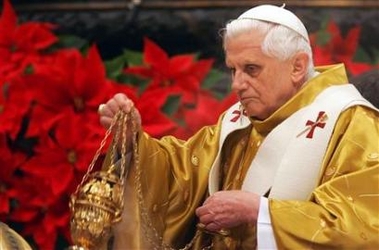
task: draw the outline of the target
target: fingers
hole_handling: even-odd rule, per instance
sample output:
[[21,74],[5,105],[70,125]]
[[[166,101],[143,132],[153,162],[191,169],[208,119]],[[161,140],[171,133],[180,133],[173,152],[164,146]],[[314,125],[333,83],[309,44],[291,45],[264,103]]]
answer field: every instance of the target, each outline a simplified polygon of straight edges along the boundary
[[226,214],[220,206],[216,206],[215,207],[216,203],[210,202],[209,199],[204,203],[204,205],[196,209],[196,214],[199,218],[199,222],[202,224],[204,229],[212,232],[216,232],[221,230],[227,226],[225,222],[225,218]]
[[207,225],[213,221],[215,213],[207,206],[202,206],[197,209],[196,210],[196,214],[199,218],[200,222],[204,224],[205,225]]
[[225,224],[221,223],[222,219],[220,218],[219,220],[217,213],[213,212],[210,208],[206,206],[201,206],[203,207],[199,207],[196,211],[196,213],[199,217],[199,221],[200,221],[197,226],[199,229],[207,233],[211,234],[215,234],[224,236],[228,236],[230,234],[230,230],[226,229]]
[[113,111],[117,111],[116,112],[121,109],[122,110],[127,113],[129,113],[134,106],[134,104],[125,94],[119,93],[120,94],[116,94],[113,99],[110,100],[110,105],[112,105]]
[[114,97],[109,100],[104,104],[100,104],[98,109],[98,113],[100,116],[100,122],[105,128],[109,128],[115,115],[117,114],[117,112],[121,110],[127,113],[131,112],[131,111],[134,106],[134,104],[125,94],[121,93],[117,93],[119,94],[114,95]]
[[99,114],[103,116],[113,116],[120,110],[125,111],[123,112],[129,113],[134,106],[134,103],[124,94],[121,93],[117,94],[112,98],[105,104],[100,104],[99,107]]
[[114,119],[109,117],[103,116],[101,116],[100,119],[100,124],[104,126],[107,130],[111,125],[113,120]]
[[196,214],[199,218],[199,222],[203,224],[205,230],[212,231],[220,234],[220,230],[229,229],[244,224],[255,224],[258,214],[260,199],[258,195],[251,193],[238,190],[234,190],[232,191],[219,191],[207,198],[202,206],[196,209]]

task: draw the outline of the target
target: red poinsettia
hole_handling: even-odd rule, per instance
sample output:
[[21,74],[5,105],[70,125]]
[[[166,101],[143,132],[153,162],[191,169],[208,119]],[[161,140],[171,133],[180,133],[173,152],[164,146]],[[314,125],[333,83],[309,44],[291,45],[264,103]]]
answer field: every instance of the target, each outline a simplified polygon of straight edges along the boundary
[[211,59],[196,60],[194,55],[186,54],[188,55],[177,55],[170,58],[166,52],[160,47],[149,39],[145,37],[144,42],[143,61],[145,65],[139,66],[133,66],[125,69],[125,73],[132,74],[149,79],[150,83],[145,91],[149,91],[158,88],[165,88],[167,92],[182,92],[182,101],[185,103],[193,103],[195,97],[195,93],[200,90],[201,84],[213,64],[213,60]]
[[170,95],[174,95],[174,93],[167,91],[162,91],[162,89],[156,89],[154,90],[146,91],[139,97],[136,103],[136,107],[142,115],[141,117],[142,121],[143,129],[153,137],[160,137],[163,135],[169,134],[176,128],[177,124],[166,114],[161,110]]
[[26,160],[26,156],[23,154],[12,149],[13,145],[10,142],[5,133],[0,133],[0,166],[0,219],[10,213],[10,200],[14,196],[9,192],[15,184],[15,180],[14,176],[15,172],[20,165]]
[[[98,119],[97,112],[98,105],[106,101],[116,93],[121,92],[126,93],[133,98],[134,89],[126,85],[116,84],[106,78],[104,66],[97,49],[95,45],[88,50],[87,56],[83,56],[80,52],[74,49],[68,50],[62,50],[51,56],[51,62],[48,64],[38,64],[34,69],[34,74],[29,77],[30,84],[34,85],[34,92],[36,103],[33,109],[27,135],[32,136],[39,134],[41,129],[44,130],[49,129],[54,121],[57,113],[72,111],[83,116],[87,116],[88,122],[94,122]],[[98,122],[97,130],[93,133],[103,134],[104,130]]]
[[328,42],[323,45],[317,45],[317,39],[318,33],[312,34],[310,37],[313,45],[314,59],[316,65],[323,65],[339,63],[344,63],[346,67],[350,74],[355,75],[360,74],[373,68],[372,64],[365,62],[358,62],[354,61],[355,56],[359,45],[359,39],[361,31],[361,26],[356,26],[350,29],[347,33],[345,37],[342,36],[339,28],[335,22],[332,20],[328,23],[326,31],[330,38]]
[[[0,19],[0,153],[2,157],[0,161],[0,218],[6,222],[22,224],[20,233],[30,237],[32,245],[42,249],[55,249],[58,234],[69,242],[69,217],[68,200],[86,171],[105,134],[105,129],[101,127],[98,119],[97,108],[99,104],[106,101],[117,92],[125,92],[130,96],[134,96],[134,89],[127,85],[122,85],[107,78],[104,66],[96,47],[92,46],[85,55],[75,49],[63,49],[47,53],[46,49],[58,40],[51,32],[52,25],[32,22],[17,24],[17,17],[8,1],[4,1],[4,7]],[[104,156],[104,150],[99,157],[100,161]],[[94,167],[99,168],[101,162]]]
[[0,78],[0,131],[7,133],[14,140],[21,129],[22,122],[25,115],[30,109],[32,97],[28,87],[27,88],[26,83],[22,77],[18,77],[13,79],[5,78]]
[[216,123],[220,115],[229,107],[234,104],[238,100],[234,94],[230,94],[221,101],[215,97],[210,91],[202,90],[198,92],[196,99],[197,100],[194,106],[185,106],[180,110],[176,116],[176,119],[183,120],[182,126],[178,126],[172,134],[177,137],[183,139],[187,139],[199,130],[206,125],[212,125]]
[[86,117],[77,115],[73,112],[68,111],[59,116],[55,123],[52,124],[53,129],[40,136],[38,144],[34,147],[35,155],[20,168],[25,172],[49,180],[51,190],[53,195],[57,196],[63,193],[69,193],[73,191],[73,186],[77,186],[78,182],[72,183],[76,176],[82,176],[86,171],[94,155],[99,146],[104,133],[100,134],[92,132],[96,129],[97,120],[90,120]]
[[39,249],[55,250],[57,235],[67,230],[69,221],[68,205],[68,196],[63,195],[59,196],[54,195],[51,191],[49,181],[44,178],[40,178],[36,176],[23,175],[25,176],[18,178],[18,184],[11,192],[14,197],[17,197],[18,206],[14,208],[10,216],[11,220],[18,223],[23,223],[24,227],[20,233],[26,236],[31,236]]
[[54,26],[48,23],[44,23],[30,22],[18,25],[17,21],[17,17],[13,9],[8,0],[4,0],[3,7],[3,11],[0,17],[0,74],[5,75],[22,75],[29,64],[38,62],[41,59],[40,52],[55,43],[58,39],[51,31]]

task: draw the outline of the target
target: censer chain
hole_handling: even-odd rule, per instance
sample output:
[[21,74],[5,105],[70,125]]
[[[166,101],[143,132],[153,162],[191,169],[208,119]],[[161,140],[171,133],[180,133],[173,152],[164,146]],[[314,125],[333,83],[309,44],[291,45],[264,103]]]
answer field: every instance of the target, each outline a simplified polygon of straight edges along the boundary
[[[156,228],[153,224],[149,215],[146,205],[142,190],[141,177],[142,171],[140,167],[140,163],[137,142],[137,125],[135,119],[131,118],[132,120],[133,132],[133,136],[132,141],[133,145],[134,165],[136,170],[135,181],[135,185],[137,193],[138,201],[140,209],[140,215],[143,221],[142,226],[144,232],[150,244],[152,244],[154,249],[177,250],[187,250],[191,248],[196,240],[202,232],[198,228],[195,234],[191,241],[182,248],[178,249],[172,247],[164,241],[163,237],[159,235],[159,234]],[[201,250],[207,250],[212,248],[213,244],[204,248]],[[153,239],[151,236],[150,231],[153,235]]]
[[[87,170],[87,171],[83,177],[80,184],[77,187],[75,193],[74,191],[74,196],[76,197],[80,189],[88,179],[93,170],[94,167],[99,157],[102,152],[113,129],[116,124],[116,122],[120,120],[119,118],[124,113],[120,111],[116,114],[115,119],[113,119],[110,126],[107,130],[104,137],[101,142],[99,147],[96,152]],[[111,153],[111,159],[114,160],[115,156],[114,154],[115,150],[114,151],[114,147]],[[119,130],[118,129],[116,134],[117,134]]]

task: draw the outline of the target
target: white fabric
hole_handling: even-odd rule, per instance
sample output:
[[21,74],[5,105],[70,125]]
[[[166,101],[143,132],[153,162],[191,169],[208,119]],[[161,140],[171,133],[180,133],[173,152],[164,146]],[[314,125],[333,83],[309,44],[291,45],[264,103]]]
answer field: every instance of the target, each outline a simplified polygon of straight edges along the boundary
[[309,42],[308,33],[304,25],[297,16],[288,10],[284,9],[284,6],[280,7],[272,5],[262,5],[255,7],[248,10],[239,16],[238,19],[252,19],[270,22],[282,25],[293,30],[302,36],[305,40]]
[[259,211],[257,221],[257,249],[260,250],[270,250],[277,249],[277,247],[273,231],[271,224],[271,220],[269,210],[269,203],[267,198],[263,197],[261,197]]
[[[219,190],[219,181],[218,183],[220,171],[221,149],[226,138],[233,131],[245,128],[250,124],[250,120],[245,116],[243,114],[241,110],[241,104],[238,102],[229,108],[227,112],[225,113],[221,129],[221,133],[219,143],[219,150],[214,162],[211,167],[208,184],[209,194],[213,194]],[[230,122],[233,120],[238,117],[238,120],[235,122]]]
[[[323,91],[315,100],[312,104],[298,111],[275,128],[266,138],[262,144],[247,173],[241,189],[246,191],[265,193],[271,188],[269,197],[279,199],[307,200],[316,186],[321,172],[320,166],[336,121],[342,111],[354,105],[370,105],[360,94],[353,85],[349,84],[331,86]],[[302,134],[305,128],[311,128],[306,126],[307,121],[311,121],[315,122],[321,112],[325,112],[328,118],[324,122],[324,128],[316,127],[315,129],[312,138],[307,138],[308,131]],[[272,170],[266,172],[266,168]]]
[[[271,187],[270,197],[284,199],[295,199],[306,200],[314,188],[318,179],[319,169],[328,140],[334,125],[333,119],[335,120],[338,116],[339,112],[353,105],[363,105],[375,108],[368,102],[367,102],[351,84],[345,84],[330,87],[321,94],[320,101],[313,104],[299,111],[275,128],[266,138],[259,149],[254,161],[254,167],[250,166],[242,188],[244,190],[253,192],[262,195]],[[238,116],[240,103],[236,103],[226,113],[223,119],[219,144],[219,152],[211,168],[209,179],[209,193],[212,194],[219,190],[219,182],[220,154],[222,146],[227,136],[234,131],[245,128],[250,124],[250,120],[242,114],[239,114],[239,120],[235,122],[231,122]],[[325,128],[316,128],[314,136],[312,140],[304,140],[305,135],[302,136],[303,144],[297,142],[291,144],[291,150],[286,150],[289,145],[290,139],[295,141],[297,135],[306,127],[305,124],[308,119],[314,121],[321,110],[327,111],[328,118]],[[330,103],[337,104],[337,99],[343,104],[338,105],[340,110],[337,115],[333,118],[331,111],[328,111],[331,107]],[[314,139],[321,140],[324,136],[324,147],[314,143],[309,145],[313,147],[310,150],[309,146],[304,146],[304,143],[311,143]],[[316,152],[314,147],[319,148],[317,153],[310,158],[298,156],[305,156],[301,153],[305,149],[312,153]],[[281,164],[280,176],[276,174]],[[324,129],[329,135],[322,136]],[[327,97],[328,100],[324,104],[322,100]],[[302,172],[306,178],[297,175]],[[322,108],[318,109],[317,106],[322,104]],[[275,131],[282,130],[282,134]],[[289,132],[284,134],[283,130]],[[284,125],[288,127],[280,128]],[[291,180],[287,179],[289,175]],[[295,147],[298,143],[299,147]],[[306,170],[303,166],[307,166]],[[338,99],[337,96],[342,96]]]

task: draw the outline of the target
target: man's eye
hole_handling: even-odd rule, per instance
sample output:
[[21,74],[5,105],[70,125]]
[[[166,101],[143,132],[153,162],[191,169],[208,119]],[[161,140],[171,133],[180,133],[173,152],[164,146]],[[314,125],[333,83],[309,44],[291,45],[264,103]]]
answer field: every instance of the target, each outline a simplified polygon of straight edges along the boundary
[[245,67],[245,72],[250,75],[254,75],[258,73],[259,67],[258,67],[255,65],[249,65]]

